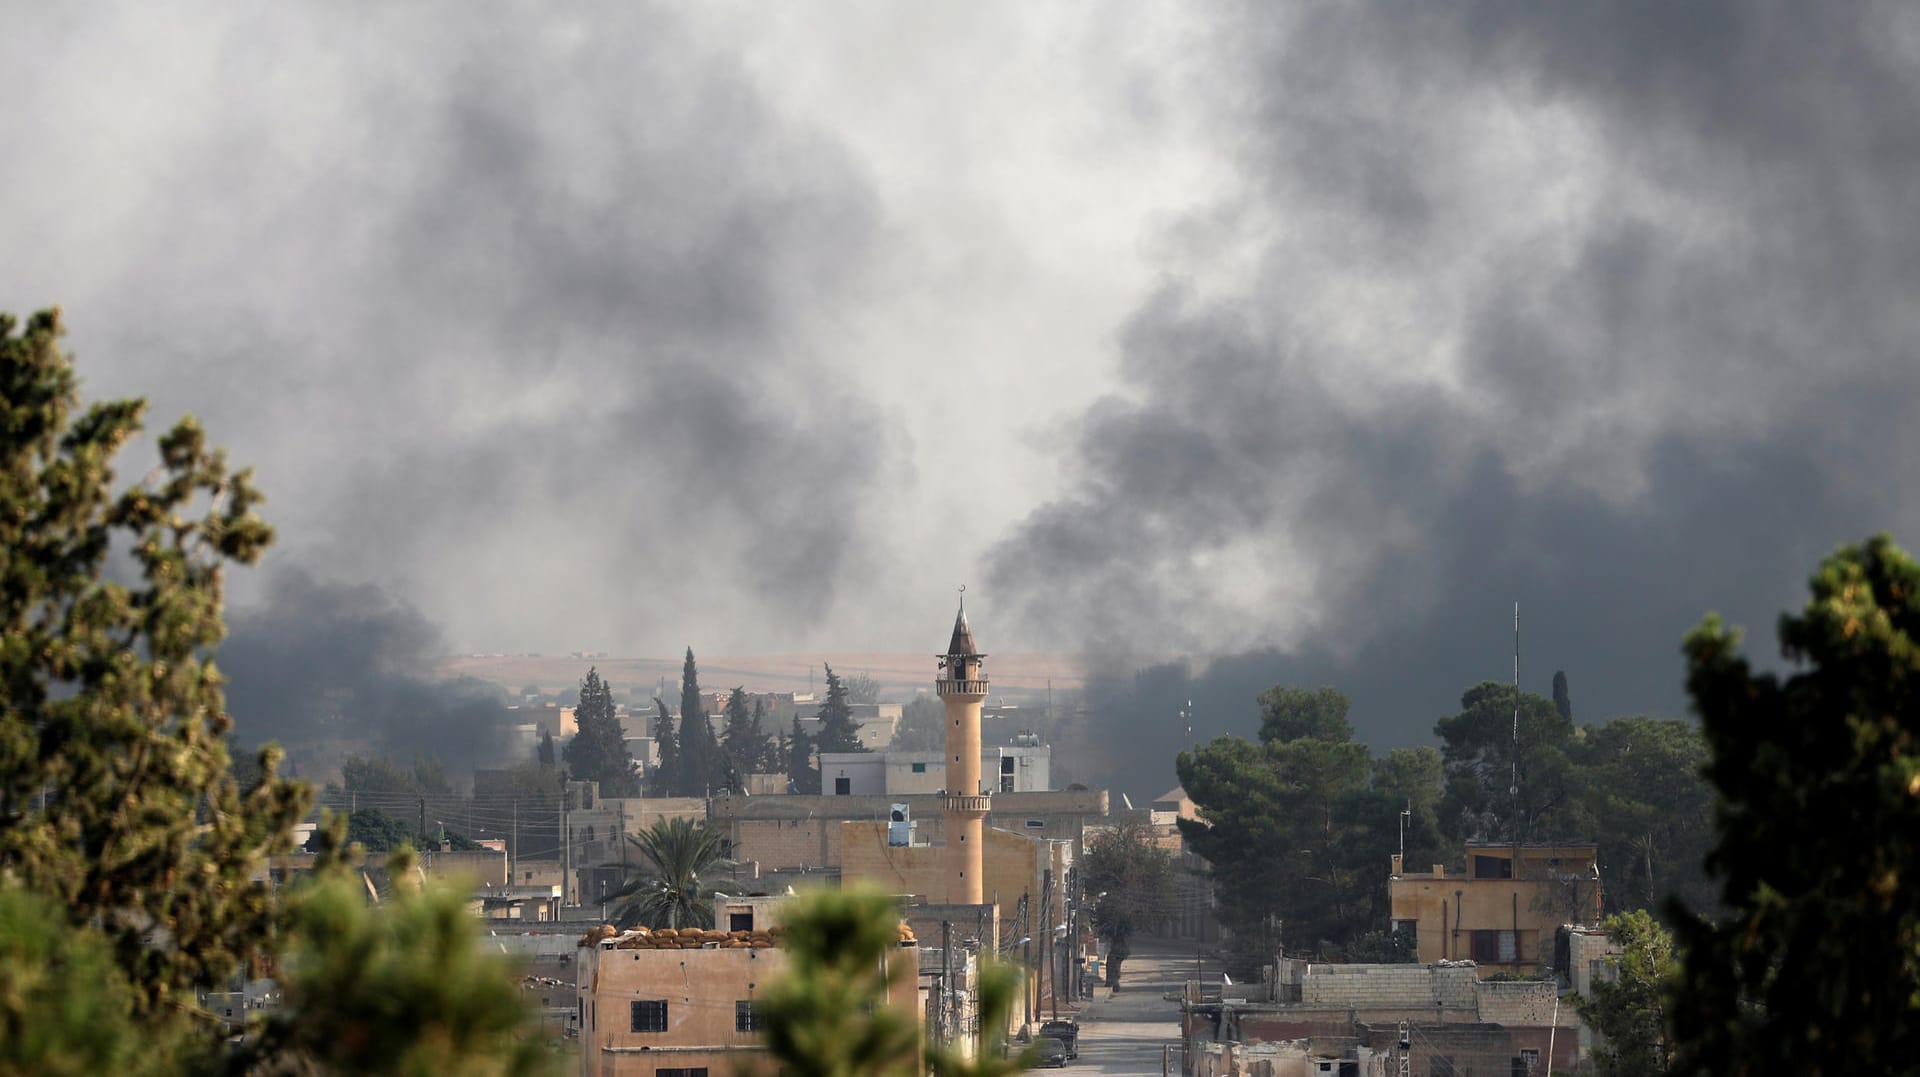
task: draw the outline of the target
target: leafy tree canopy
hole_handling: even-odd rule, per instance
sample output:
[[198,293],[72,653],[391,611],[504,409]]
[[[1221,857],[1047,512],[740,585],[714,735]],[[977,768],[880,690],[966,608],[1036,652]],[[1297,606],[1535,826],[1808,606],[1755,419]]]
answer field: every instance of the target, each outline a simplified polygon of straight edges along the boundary
[[1175,911],[1174,863],[1170,853],[1156,845],[1149,827],[1144,822],[1132,821],[1093,837],[1088,843],[1079,867],[1081,885],[1091,903],[1091,923],[1096,933],[1110,944],[1107,984],[1118,985],[1121,964],[1130,952],[1130,940],[1138,931],[1151,930]]
[[440,761],[436,756],[416,756],[411,769],[405,769],[382,757],[366,757],[350,755],[341,763],[342,787],[348,792],[444,796],[452,795],[453,791]]
[[1581,1016],[1601,1038],[1592,1052],[1592,1062],[1603,1077],[1636,1077],[1666,1073],[1671,1055],[1666,1004],[1675,986],[1678,968],[1671,935],[1644,909],[1609,916],[1603,925],[1611,941],[1623,947],[1612,981],[1595,982],[1590,996],[1576,1002]]
[[[233,471],[191,418],[159,438],[159,466],[140,483],[115,491],[114,457],[141,430],[145,403],[126,399],[82,408],[57,311],[44,311],[21,324],[0,313],[0,617],[0,877],[51,898],[73,927],[97,928],[108,941],[144,1019],[175,1005],[192,1007],[192,985],[221,981],[273,940],[272,893],[252,878],[266,854],[286,850],[311,793],[278,777],[279,750],[260,752],[257,782],[242,790],[230,776],[225,735],[230,727],[212,654],[224,632],[221,611],[225,565],[255,562],[273,534],[254,511],[261,499],[247,470]],[[106,560],[124,550],[130,563],[109,578]]]
[[1542,841],[1575,837],[1570,811],[1570,769],[1567,751],[1574,735],[1573,725],[1548,700],[1533,693],[1516,693],[1512,685],[1485,681],[1462,694],[1460,713],[1437,721],[1434,732],[1442,743],[1448,789],[1439,813],[1442,826],[1455,843],[1476,838],[1491,840]]
[[1344,694],[1331,687],[1305,689],[1277,686],[1263,693],[1258,699],[1261,718],[1260,739],[1265,742],[1287,742],[1305,738],[1340,743],[1351,740],[1352,728],[1347,718],[1350,702]]
[[401,882],[386,901],[373,906],[348,872],[323,865],[314,884],[300,892],[288,915],[289,944],[280,979],[286,1002],[243,1047],[238,1060],[261,1072],[319,1072],[396,1075],[474,1074],[519,1077],[558,1073],[558,1058],[541,1042],[537,1014],[518,987],[513,963],[482,945],[479,922],[467,911],[464,893],[406,882],[414,878],[412,854],[404,851],[387,862],[387,875]]
[[1706,775],[1719,797],[1709,869],[1720,886],[1725,914],[1716,922],[1682,917],[1675,925],[1684,956],[1683,984],[1673,997],[1679,1072],[1871,1074],[1909,1073],[1920,1054],[1920,861],[1920,689],[1920,565],[1884,535],[1827,557],[1810,583],[1811,597],[1800,613],[1782,616],[1778,632],[1785,656],[1799,670],[1788,677],[1754,671],[1741,653],[1739,633],[1711,615],[1684,642],[1690,692],[1710,752]]

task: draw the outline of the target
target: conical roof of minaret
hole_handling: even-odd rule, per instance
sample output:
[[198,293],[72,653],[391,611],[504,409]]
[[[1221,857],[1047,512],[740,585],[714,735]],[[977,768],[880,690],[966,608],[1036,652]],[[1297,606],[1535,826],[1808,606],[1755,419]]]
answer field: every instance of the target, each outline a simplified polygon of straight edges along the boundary
[[963,603],[957,614],[952,637],[947,653],[951,656],[979,656],[965,613]]

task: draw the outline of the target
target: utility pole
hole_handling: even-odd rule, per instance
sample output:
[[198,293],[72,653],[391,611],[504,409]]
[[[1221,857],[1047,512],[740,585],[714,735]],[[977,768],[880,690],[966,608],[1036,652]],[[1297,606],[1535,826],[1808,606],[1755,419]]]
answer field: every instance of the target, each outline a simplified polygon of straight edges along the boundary
[[[1021,924],[1025,929],[1023,960],[1023,966],[1030,975],[1032,964],[1032,926],[1030,900],[1030,894],[1023,894],[1019,906],[1019,916]],[[1025,1004],[1025,1023],[1030,1027],[1033,1021],[1036,999],[1034,986],[1030,982],[1023,992]]]
[[570,888],[571,860],[571,848],[570,833],[568,825],[566,797],[564,791],[559,800],[559,814],[560,834],[563,856],[563,864],[561,904],[563,908],[569,904],[568,899]]
[[510,801],[512,815],[511,820],[510,840],[508,848],[509,856],[509,877],[508,882],[511,886],[518,877],[517,864],[518,824],[518,797]]
[[1036,970],[1037,984],[1043,996],[1052,998],[1053,1017],[1058,1018],[1058,999],[1059,987],[1056,975],[1051,996],[1045,995],[1047,974],[1052,963],[1053,941],[1053,909],[1052,892],[1053,872],[1049,869],[1043,869],[1043,880],[1041,904],[1041,926],[1044,930],[1041,946],[1041,964]]
[[952,923],[943,919],[941,932],[942,948],[942,969],[941,988],[936,1013],[936,1041],[943,1047],[949,1046],[952,1040],[952,1033],[949,1026],[954,991],[953,986],[954,964],[952,956]]

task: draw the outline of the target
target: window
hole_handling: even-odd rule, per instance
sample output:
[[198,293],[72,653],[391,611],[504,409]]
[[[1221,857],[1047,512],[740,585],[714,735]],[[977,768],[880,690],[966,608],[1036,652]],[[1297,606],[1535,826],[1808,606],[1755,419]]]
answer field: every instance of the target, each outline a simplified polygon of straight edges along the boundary
[[911,772],[917,774],[922,774],[927,772],[927,764],[924,762],[916,762],[911,764]]
[[1010,793],[1015,791],[1014,787],[1015,781],[1014,776],[1010,774],[1006,774],[1001,776],[1000,783],[1000,792]]
[[656,1077],[708,1077],[708,1067],[681,1067],[679,1068],[661,1068],[654,1071]]
[[753,912],[749,910],[742,912],[729,911],[729,931],[753,931]]
[[1471,956],[1474,961],[1483,964],[1512,964],[1518,961],[1516,933],[1510,930],[1473,930],[1471,934]]
[[659,1033],[667,1031],[667,1016],[668,1004],[666,1000],[635,1000],[630,1003],[630,1031],[637,1033]]
[[1512,877],[1512,862],[1509,858],[1491,856],[1475,855],[1473,859],[1472,870],[1473,879],[1506,879]]
[[1393,919],[1392,924],[1392,930],[1394,934],[1402,936],[1407,946],[1417,949],[1418,939],[1418,919]]
[[764,1019],[753,1000],[736,1000],[735,1019],[737,1032],[756,1032],[764,1030]]
[[1540,1072],[1540,1051],[1536,1049],[1522,1049],[1513,1061],[1512,1070],[1514,1077],[1530,1077],[1534,1074]]
[[1015,770],[1015,758],[1010,756],[1001,758],[1001,770],[1002,774],[1012,774]]
[[1044,820],[1040,819],[1026,819],[1024,825],[1027,829],[1044,829],[1046,824]]
[[834,791],[835,795],[850,795],[850,787],[851,783],[849,778],[841,777],[835,779],[834,786]]

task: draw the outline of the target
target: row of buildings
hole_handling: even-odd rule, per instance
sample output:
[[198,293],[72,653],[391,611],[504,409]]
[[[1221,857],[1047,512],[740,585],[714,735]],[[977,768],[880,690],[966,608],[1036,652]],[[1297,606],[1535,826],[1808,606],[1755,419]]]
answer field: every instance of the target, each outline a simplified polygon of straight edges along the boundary
[[1391,1077],[1397,1075],[1532,1077],[1556,1071],[1574,1073],[1592,1042],[1569,996],[1588,993],[1595,981],[1610,978],[1619,951],[1598,927],[1602,906],[1596,847],[1590,844],[1537,845],[1468,843],[1460,871],[1435,863],[1428,871],[1410,872],[1396,854],[1388,883],[1393,929],[1411,942],[1417,961],[1404,964],[1317,963],[1275,955],[1254,984],[1188,982],[1181,996],[1184,1072],[1194,1077]]
[[[1015,1025],[1032,1023],[1070,1005],[1098,978],[1101,955],[1077,896],[1077,866],[1089,837],[1119,821],[1105,790],[1051,789],[1051,748],[1030,738],[983,746],[979,719],[990,682],[962,608],[934,682],[946,713],[943,751],[825,754],[821,795],[792,795],[769,783],[713,797],[601,799],[592,783],[570,783],[548,818],[515,801],[510,839],[476,852],[428,851],[424,870],[469,879],[492,946],[520,956],[555,1035],[576,1038],[583,1074],[649,1077],[774,1072],[760,1042],[755,997],[784,964],[785,954],[772,938],[783,898],[813,885],[867,885],[896,896],[905,930],[878,1004],[908,1008],[941,1039],[968,1044],[980,1034],[973,993],[980,961],[997,955],[1029,970]],[[1583,1033],[1554,980],[1516,978],[1554,970],[1572,984],[1604,971],[1607,952],[1596,930],[1601,898],[1593,847],[1468,846],[1460,868],[1412,872],[1395,857],[1390,884],[1393,928],[1412,937],[1418,965],[1327,965],[1275,955],[1255,985],[1188,983],[1180,995],[1184,1072],[1199,1075],[1523,1073],[1570,1066],[1583,1048]],[[728,858],[712,925],[697,935],[658,937],[599,930],[616,910],[612,897],[637,867],[629,837],[666,818],[689,818],[720,830]],[[1181,909],[1162,929],[1204,942],[1218,939],[1204,867],[1181,847],[1176,821],[1196,815],[1192,801],[1175,788],[1144,812],[1159,840],[1183,861]],[[890,737],[899,712],[882,705],[862,716],[863,735]],[[421,798],[422,830],[443,811]],[[551,826],[545,846],[527,834]]]

